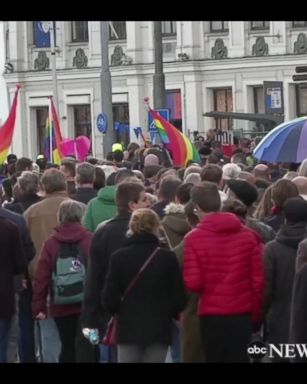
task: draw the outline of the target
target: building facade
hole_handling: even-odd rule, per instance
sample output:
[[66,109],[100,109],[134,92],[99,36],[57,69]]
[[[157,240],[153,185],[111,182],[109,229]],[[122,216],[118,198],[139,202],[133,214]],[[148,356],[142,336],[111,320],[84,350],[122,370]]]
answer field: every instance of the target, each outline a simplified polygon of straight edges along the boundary
[[[203,134],[210,128],[231,129],[250,129],[250,122],[233,120],[232,127],[227,119],[218,120],[203,115],[209,111],[257,113],[264,113],[263,81],[283,81],[284,116],[287,120],[307,113],[307,84],[295,84],[292,79],[296,66],[307,64],[307,21],[254,21],[250,22],[224,21],[163,21],[162,25],[163,37],[163,55],[167,103],[166,107],[170,110],[170,118],[177,128],[190,135],[196,130]],[[55,31],[56,61],[60,125],[64,137],[91,136],[93,155],[102,157],[102,134],[97,130],[96,119],[101,110],[101,84],[100,80],[101,60],[100,22],[77,21],[67,22],[54,22]],[[50,42],[42,41],[40,33],[41,22],[3,22],[6,46],[6,67],[5,78],[11,101],[14,94],[16,83],[22,83],[19,112],[12,150],[19,155],[33,157],[42,151],[49,96],[53,93],[50,46]],[[137,141],[133,128],[141,126],[145,133],[148,128],[148,113],[144,106],[144,97],[148,97],[153,105],[154,43],[153,22],[144,21],[130,22],[110,22],[109,60],[112,79],[112,89],[113,117],[115,124],[120,123],[129,130],[119,130],[121,139]]]

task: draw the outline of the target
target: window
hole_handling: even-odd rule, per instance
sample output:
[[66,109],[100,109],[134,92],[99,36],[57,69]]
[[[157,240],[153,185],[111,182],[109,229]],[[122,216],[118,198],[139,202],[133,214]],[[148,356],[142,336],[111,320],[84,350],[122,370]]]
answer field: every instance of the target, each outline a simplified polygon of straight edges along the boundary
[[167,90],[166,93],[166,101],[167,109],[169,109],[170,113],[170,121],[176,128],[182,132],[182,114],[181,95],[181,91],[180,89],[178,90]]
[[298,117],[307,115],[307,84],[296,84],[296,97],[297,115]]
[[[232,93],[232,88],[222,88],[218,89],[214,89],[213,91],[214,103],[214,111],[225,112],[232,112],[233,110]],[[219,131],[225,131],[231,129],[230,123],[230,119],[216,119],[216,129]]]
[[76,105],[78,106],[73,106],[74,122],[74,128],[75,138],[79,136],[87,136],[89,139],[91,136],[91,118],[90,105]]
[[162,21],[162,36],[175,36],[176,34],[176,21]]
[[38,107],[40,108],[35,108],[36,117],[37,137],[37,150],[39,154],[44,154],[44,147],[45,147],[44,143],[46,135],[46,122],[48,115],[48,107]]
[[71,23],[72,29],[72,42],[88,42],[88,21],[74,21]]
[[255,86],[254,88],[253,86],[254,105],[254,113],[261,113],[261,114],[265,113],[264,95],[264,91],[263,86]]
[[210,22],[210,32],[228,32],[229,30],[228,21],[214,21]]
[[294,28],[298,28],[307,27],[307,21],[292,21],[292,27]]
[[[33,41],[34,45],[38,48],[49,48],[50,46],[50,35],[49,22],[34,21],[33,24]],[[55,34],[56,28],[56,24],[57,23],[53,22],[54,38],[54,43],[56,46],[56,32]]]
[[268,21],[252,21],[251,24],[251,30],[269,30],[270,26],[270,22]]
[[127,147],[130,141],[129,115],[129,104],[125,102],[123,103],[114,103],[112,107],[113,111],[113,120],[115,126],[116,124],[118,128],[119,129],[115,130],[116,139],[115,137],[116,142],[122,143],[125,147]]
[[112,40],[126,40],[126,22],[124,21],[111,21],[113,22],[109,22],[109,39]]

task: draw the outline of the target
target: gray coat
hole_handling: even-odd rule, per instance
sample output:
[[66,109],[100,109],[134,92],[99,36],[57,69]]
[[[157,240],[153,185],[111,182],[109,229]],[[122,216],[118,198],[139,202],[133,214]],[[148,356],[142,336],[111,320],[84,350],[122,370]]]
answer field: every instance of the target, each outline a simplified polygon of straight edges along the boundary
[[[297,258],[296,269],[296,273],[293,288],[293,293],[291,309],[290,336],[290,343],[298,343],[307,344],[307,307],[306,303],[307,281],[307,238],[299,244]],[[307,361],[307,357],[300,359],[297,358],[296,361]]]
[[277,235],[276,239],[266,244],[264,257],[265,265],[266,281],[265,302],[264,306],[265,318],[265,333],[266,341],[272,343],[289,343],[290,308],[292,295],[292,290],[295,272],[296,257],[298,244],[303,240],[306,234],[306,223],[302,222],[294,224],[283,225]]

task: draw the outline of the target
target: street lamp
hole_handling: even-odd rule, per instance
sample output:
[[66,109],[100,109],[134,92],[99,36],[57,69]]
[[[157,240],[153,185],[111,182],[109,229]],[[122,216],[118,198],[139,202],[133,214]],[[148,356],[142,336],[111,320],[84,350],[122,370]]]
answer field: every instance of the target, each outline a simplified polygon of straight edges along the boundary
[[112,145],[114,142],[113,116],[112,105],[112,91],[111,74],[109,68],[109,57],[108,50],[109,36],[108,21],[100,21],[101,45],[101,106],[102,112],[106,115],[107,119],[107,130],[103,137],[103,156],[106,157],[107,153],[112,150]]
[[155,71],[153,79],[154,93],[154,109],[161,109],[165,108],[165,77],[163,71],[163,56],[162,33],[162,21],[154,21],[154,46],[155,50],[154,57]]

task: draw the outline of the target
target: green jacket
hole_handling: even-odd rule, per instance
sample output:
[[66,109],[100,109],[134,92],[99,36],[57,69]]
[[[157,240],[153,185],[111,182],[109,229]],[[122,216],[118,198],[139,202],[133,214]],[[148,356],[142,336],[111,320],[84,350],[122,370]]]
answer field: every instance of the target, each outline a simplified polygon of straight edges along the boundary
[[116,186],[107,186],[99,190],[97,197],[93,199],[88,203],[87,208],[85,215],[83,219],[83,224],[89,231],[94,232],[99,224],[104,221],[112,218],[117,215],[117,208],[115,202]]

